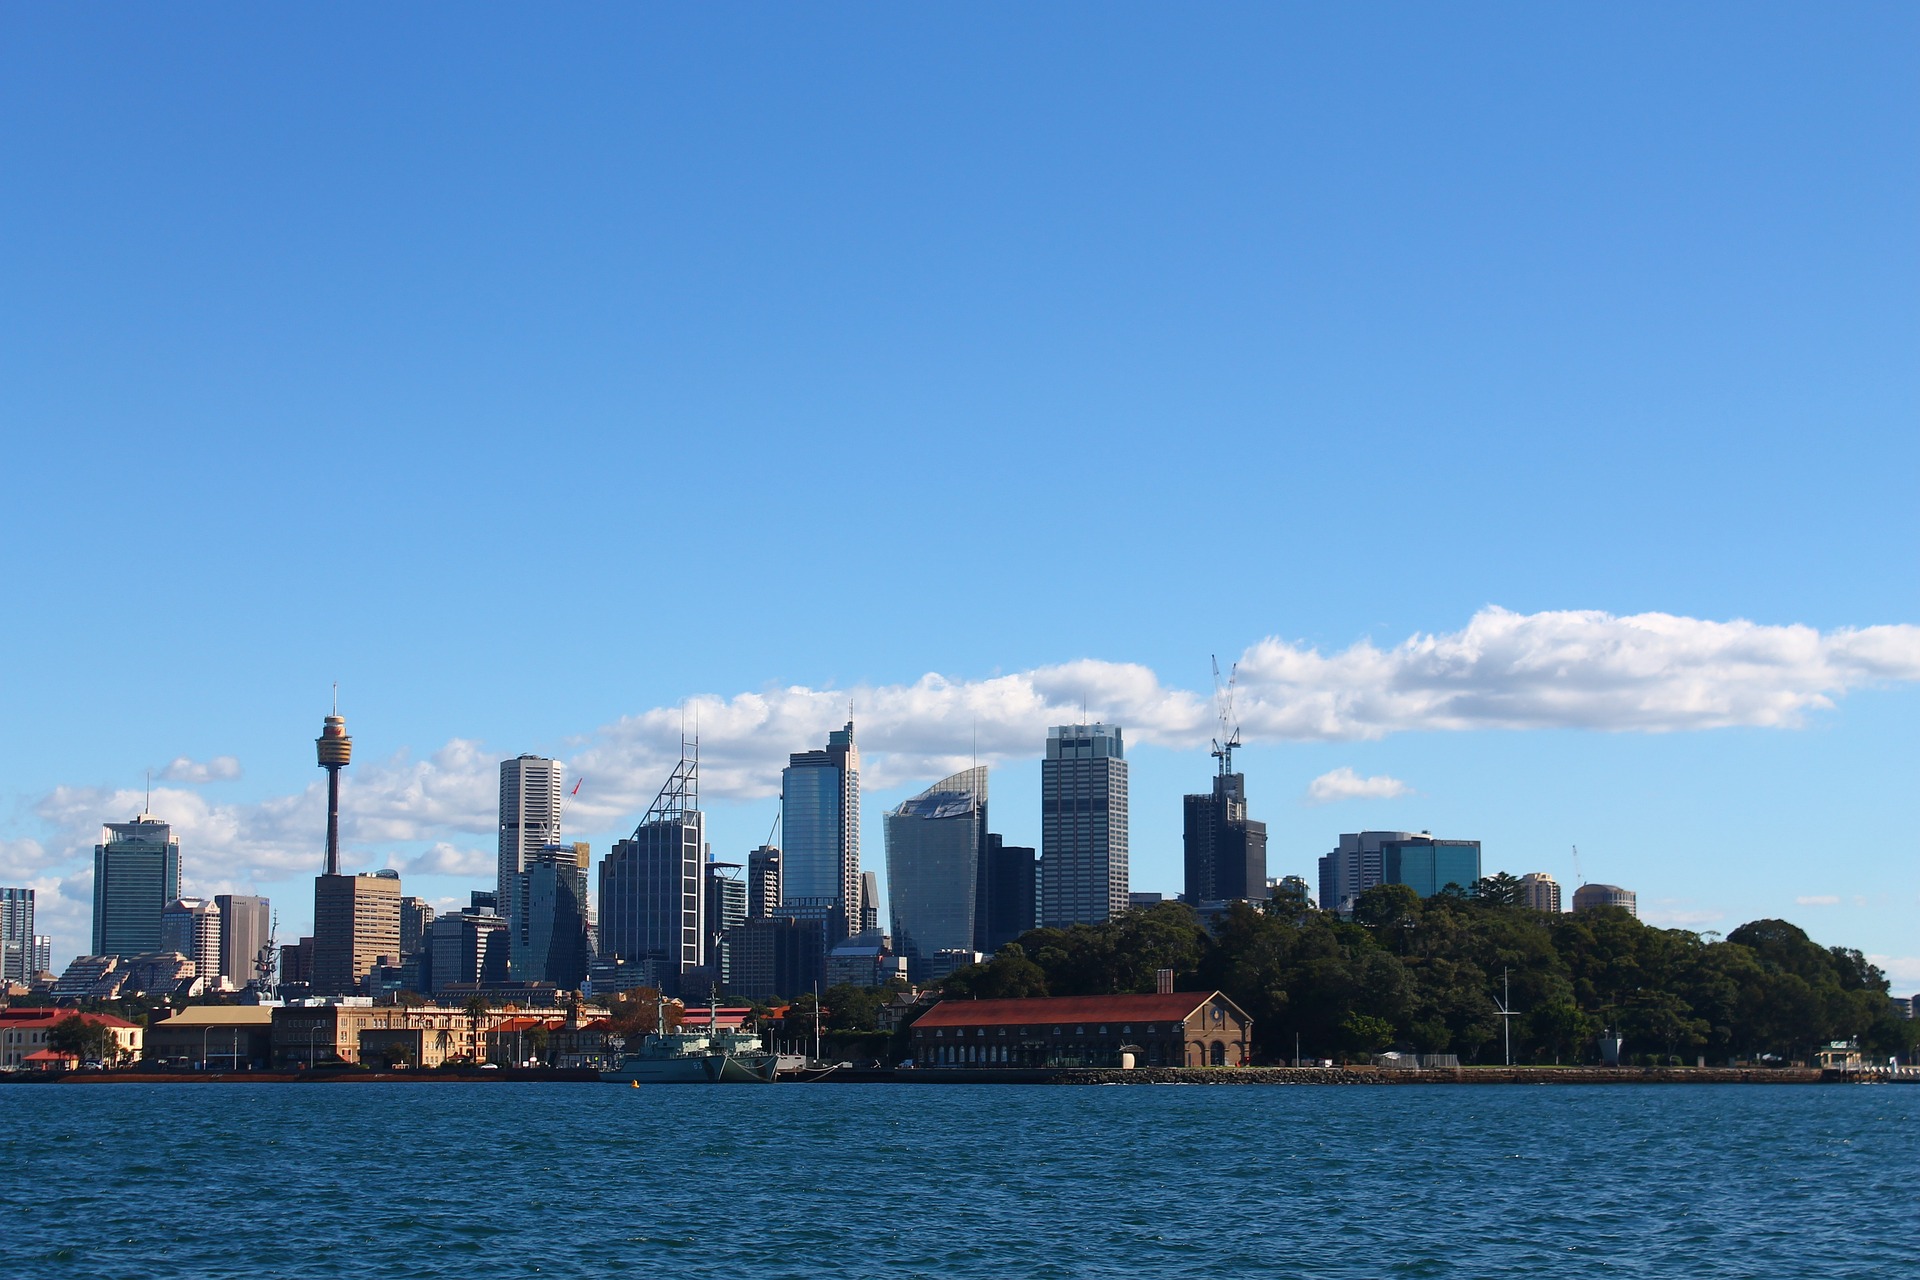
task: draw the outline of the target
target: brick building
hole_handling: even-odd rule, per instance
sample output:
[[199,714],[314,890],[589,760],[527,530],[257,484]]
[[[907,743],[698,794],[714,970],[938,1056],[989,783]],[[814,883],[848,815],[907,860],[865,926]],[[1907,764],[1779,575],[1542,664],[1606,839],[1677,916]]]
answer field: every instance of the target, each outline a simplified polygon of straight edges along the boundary
[[1249,1060],[1251,1018],[1221,992],[1175,992],[1171,993],[991,1000],[943,1000],[914,1022],[910,1030],[914,1059],[920,1067],[1120,1067],[1129,1053],[1134,1066],[1245,1066]]

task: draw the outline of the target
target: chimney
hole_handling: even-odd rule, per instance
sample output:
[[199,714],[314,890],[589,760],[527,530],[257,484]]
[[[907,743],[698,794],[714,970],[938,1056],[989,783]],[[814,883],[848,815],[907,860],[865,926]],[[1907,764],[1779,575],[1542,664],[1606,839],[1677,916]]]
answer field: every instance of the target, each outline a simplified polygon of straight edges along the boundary
[[1163,995],[1174,993],[1174,970],[1169,968],[1163,968],[1156,971],[1156,992]]

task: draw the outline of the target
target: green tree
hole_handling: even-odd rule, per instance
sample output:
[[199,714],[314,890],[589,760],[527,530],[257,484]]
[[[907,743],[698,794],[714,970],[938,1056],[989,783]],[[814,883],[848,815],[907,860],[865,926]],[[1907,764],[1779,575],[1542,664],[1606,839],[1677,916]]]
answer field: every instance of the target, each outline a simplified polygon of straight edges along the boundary
[[111,1032],[107,1026],[86,1019],[76,1014],[55,1022],[48,1032],[48,1044],[54,1051],[73,1055],[83,1060],[111,1061],[114,1056],[115,1043]]
[[990,999],[1035,997],[1049,994],[1046,972],[1029,957],[1019,942],[1010,942],[998,949],[989,961],[958,969],[940,984],[943,992],[948,997]]

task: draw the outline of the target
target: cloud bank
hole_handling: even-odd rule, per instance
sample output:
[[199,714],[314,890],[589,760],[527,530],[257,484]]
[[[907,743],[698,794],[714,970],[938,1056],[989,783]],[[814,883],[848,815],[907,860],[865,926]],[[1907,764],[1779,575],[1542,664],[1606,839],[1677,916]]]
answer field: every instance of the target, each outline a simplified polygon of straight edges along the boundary
[[[1831,630],[1648,614],[1616,616],[1594,610],[1520,614],[1489,606],[1454,632],[1416,635],[1385,649],[1366,639],[1334,652],[1272,637],[1253,644],[1239,661],[1236,706],[1246,742],[1376,740],[1395,733],[1557,729],[1663,733],[1734,727],[1794,729],[1854,689],[1920,680],[1920,626],[1896,625]],[[678,753],[682,723],[699,733],[702,791],[711,800],[771,799],[787,752],[816,746],[853,711],[868,786],[882,788],[946,775],[978,758],[987,765],[1034,758],[1048,726],[1091,717],[1122,724],[1133,741],[1178,749],[1202,748],[1216,731],[1210,692],[1170,686],[1143,664],[1086,659],[974,681],[928,673],[912,683],[850,689],[783,688],[690,698],[684,705],[639,711],[593,729],[564,745],[569,772],[586,780],[568,818],[571,830],[605,830],[630,822],[645,808]],[[404,861],[410,869],[484,876],[494,830],[498,759],[518,751],[456,737],[422,758],[406,753],[356,764],[343,779],[345,838],[355,846],[425,843],[433,847]],[[318,862],[324,790],[317,781],[301,792],[244,803],[214,803],[187,785],[155,790],[151,809],[174,824],[197,869],[217,867],[237,883],[308,873]],[[33,805],[44,839],[8,841],[0,864],[17,882],[62,887],[47,900],[59,917],[83,918],[98,824],[136,813],[144,795],[133,791],[61,786]],[[1322,800],[1402,794],[1404,783],[1341,769],[1314,781],[1310,796]],[[201,764],[181,756],[162,775],[165,781],[193,784],[239,777],[239,761],[223,756]]]

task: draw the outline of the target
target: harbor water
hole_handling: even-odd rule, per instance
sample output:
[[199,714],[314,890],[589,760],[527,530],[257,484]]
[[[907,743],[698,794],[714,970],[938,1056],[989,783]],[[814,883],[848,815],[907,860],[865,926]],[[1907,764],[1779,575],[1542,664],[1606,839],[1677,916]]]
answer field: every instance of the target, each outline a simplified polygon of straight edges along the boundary
[[338,1083],[18,1086],[0,1089],[0,1187],[9,1275],[116,1278],[377,1276],[952,1277],[1763,1275],[1885,1276],[1910,1273],[1920,1157],[1920,1086],[1248,1087],[791,1086],[757,1087]]

